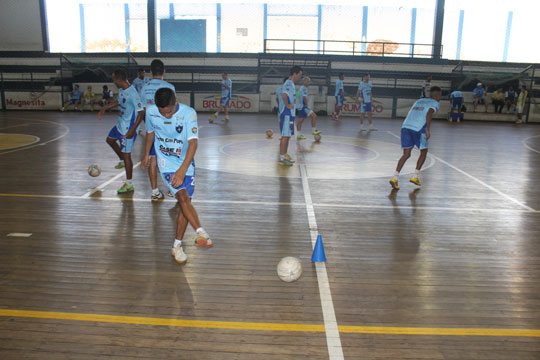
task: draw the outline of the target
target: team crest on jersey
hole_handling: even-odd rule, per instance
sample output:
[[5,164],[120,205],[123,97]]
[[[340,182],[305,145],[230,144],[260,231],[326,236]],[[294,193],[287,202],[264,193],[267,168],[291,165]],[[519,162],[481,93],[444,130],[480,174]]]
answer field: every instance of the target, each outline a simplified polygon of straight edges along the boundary
[[178,125],[177,127],[176,125],[176,130],[178,133],[182,133],[183,129],[183,126],[182,125]]
[[192,133],[195,134],[197,134],[197,128],[195,127],[192,128]]

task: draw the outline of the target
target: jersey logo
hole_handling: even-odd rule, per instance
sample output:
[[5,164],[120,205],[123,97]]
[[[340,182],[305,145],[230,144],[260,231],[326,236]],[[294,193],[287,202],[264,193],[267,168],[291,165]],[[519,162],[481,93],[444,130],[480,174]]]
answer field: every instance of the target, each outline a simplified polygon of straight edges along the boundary
[[182,133],[183,129],[183,126],[182,125],[178,125],[177,127],[176,125],[176,130],[178,133]]
[[197,134],[197,128],[195,127],[192,128],[192,133],[195,134]]

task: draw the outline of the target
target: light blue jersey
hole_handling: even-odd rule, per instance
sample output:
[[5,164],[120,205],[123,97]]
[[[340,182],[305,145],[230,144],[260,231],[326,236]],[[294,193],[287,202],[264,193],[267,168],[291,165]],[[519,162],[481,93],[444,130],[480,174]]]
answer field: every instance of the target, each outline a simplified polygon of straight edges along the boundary
[[278,115],[282,113],[285,107],[284,102],[283,104],[282,91],[282,87],[279,87],[276,91],[276,95],[278,99]]
[[476,88],[473,90],[473,94],[474,94],[480,99],[482,99],[483,98],[485,93],[485,89],[483,88]]
[[[308,108],[309,104],[309,97],[308,88],[304,86],[301,86],[299,93],[299,101],[298,110],[301,111],[305,108]],[[306,102],[304,104],[304,97],[306,98]]]
[[[197,115],[194,109],[182,104],[178,104],[176,113],[169,120],[161,115],[156,105],[149,106],[147,109],[147,132],[154,133],[154,146],[157,157],[158,168],[161,173],[174,173],[180,168],[185,159],[189,145],[188,141],[192,139],[198,139],[198,130]],[[195,165],[193,160],[187,169],[186,176],[194,176],[195,172]]]
[[120,134],[125,135],[128,131],[133,125],[135,121],[136,117],[136,113],[143,110],[142,103],[138,93],[134,87],[130,85],[126,90],[119,88],[118,105],[119,117],[116,126]]
[[83,91],[79,89],[80,90],[75,90],[75,88],[72,92],[72,99],[76,100],[80,100],[81,97],[84,92]]
[[145,84],[146,85],[150,80],[147,78],[141,79],[138,77],[133,80],[132,84],[139,93],[140,95],[141,93],[141,91]]
[[227,86],[230,88],[228,89],[222,86],[221,97],[224,98],[228,98],[231,96],[232,92],[232,82],[230,78],[225,79],[227,80],[222,80],[222,84]]
[[450,95],[451,98],[454,99],[462,98],[464,97],[463,92],[455,90],[457,91],[453,91]]
[[373,86],[372,82],[368,82],[362,81],[359,85],[358,90],[360,90],[360,94],[363,99],[364,104],[365,103],[371,103],[372,101],[372,86]]
[[402,125],[402,128],[410,129],[418,132],[422,130],[426,126],[427,122],[426,117],[430,109],[433,109],[435,113],[439,110],[440,106],[439,102],[431,98],[423,98],[416,101],[411,108],[407,116]]
[[[289,109],[286,107],[287,103],[284,103],[283,110],[281,113],[285,113],[294,117],[294,116],[296,112],[296,91],[295,86],[292,80],[289,79],[285,81],[285,82],[282,86],[281,90],[281,94],[285,94],[287,95],[288,100],[288,104],[292,104],[293,105],[293,109]],[[282,95],[280,97],[283,102],[283,98]]]
[[145,85],[143,87],[141,91],[141,99],[145,108],[149,106],[155,103],[154,99],[156,91],[162,88],[168,88],[172,90],[176,93],[175,89],[173,85],[161,79],[153,78]]
[[343,80],[339,79],[336,82],[335,96],[337,96],[341,94],[340,90],[343,90],[344,93],[344,87]]

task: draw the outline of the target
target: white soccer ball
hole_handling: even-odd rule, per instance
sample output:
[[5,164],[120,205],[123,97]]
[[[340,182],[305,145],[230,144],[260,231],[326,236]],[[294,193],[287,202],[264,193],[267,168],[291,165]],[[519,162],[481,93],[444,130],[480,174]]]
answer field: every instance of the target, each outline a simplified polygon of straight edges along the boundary
[[299,259],[295,257],[283,257],[277,266],[277,273],[280,279],[285,282],[292,282],[297,280],[301,276],[302,272],[302,268],[301,263]]
[[101,173],[101,169],[98,165],[94,164],[88,167],[88,174],[93,177],[96,177],[100,175]]

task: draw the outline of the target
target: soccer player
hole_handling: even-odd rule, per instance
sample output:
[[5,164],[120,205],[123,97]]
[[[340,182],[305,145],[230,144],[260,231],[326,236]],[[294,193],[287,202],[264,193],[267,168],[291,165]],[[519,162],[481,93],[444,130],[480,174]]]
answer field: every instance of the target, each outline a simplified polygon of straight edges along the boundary
[[227,72],[222,72],[222,79],[219,83],[221,87],[221,95],[220,106],[216,113],[211,115],[209,122],[213,123],[215,119],[219,116],[219,111],[225,111],[225,116],[224,121],[229,121],[228,105],[230,101],[232,92],[232,80],[228,76]]
[[428,76],[422,87],[422,92],[421,97],[424,98],[430,98],[430,93],[432,78],[432,76]]
[[421,186],[419,178],[419,173],[425,161],[428,150],[428,140],[430,137],[430,127],[433,114],[438,110],[440,106],[439,102],[442,94],[440,87],[432,86],[430,93],[431,98],[421,98],[414,103],[402,125],[401,134],[401,146],[403,150],[403,154],[398,162],[396,170],[393,176],[389,181],[393,189],[399,190],[398,179],[400,171],[411,154],[412,149],[415,145],[420,151],[420,155],[418,159],[414,177],[410,177],[410,182],[416,185]]
[[132,84],[139,93],[140,95],[142,89],[149,81],[149,79],[145,77],[145,72],[144,68],[140,68],[138,71],[138,77],[133,80]]
[[83,95],[83,91],[79,89],[79,85],[74,85],[74,88],[72,92],[72,98],[64,103],[64,104],[61,109],[61,111],[65,111],[66,107],[73,103],[75,110],[78,110],[78,106],[81,100],[81,95]]
[[344,90],[344,84],[343,82],[344,78],[344,74],[340,72],[339,77],[339,78],[336,82],[335,97],[336,99],[335,110],[332,114],[332,119],[335,120],[341,120],[341,112],[343,105],[345,95]]
[[449,121],[453,121],[453,112],[457,106],[458,114],[457,122],[460,122],[462,110],[464,94],[460,91],[456,90],[457,91],[453,91],[450,95],[450,103],[451,107]]
[[92,111],[94,110],[95,98],[95,93],[92,88],[92,86],[88,85],[87,90],[83,93],[83,97],[81,103],[81,111],[83,111],[85,105],[90,105]]
[[485,100],[484,96],[487,92],[487,88],[484,89],[482,83],[478,82],[480,83],[477,83],[477,87],[473,90],[473,100],[474,112],[476,112],[477,105],[482,103],[485,107],[485,112],[487,112],[487,103]]
[[311,81],[309,77],[305,77],[304,80],[303,85],[300,89],[299,94],[300,96],[298,108],[298,113],[297,132],[298,130],[297,139],[300,140],[305,139],[305,136],[301,134],[302,124],[304,119],[310,117],[312,125],[312,134],[314,135],[322,133],[316,129],[316,120],[317,116],[308,106],[309,95],[308,88]]
[[126,71],[119,69],[113,72],[112,77],[114,83],[119,89],[119,94],[118,99],[102,108],[98,113],[98,119],[102,119],[103,112],[118,105],[119,114],[117,124],[111,129],[106,140],[109,145],[115,151],[121,162],[114,168],[120,168],[125,167],[126,176],[126,180],[122,187],[116,193],[125,193],[134,191],[134,186],[132,182],[133,166],[131,153],[136,137],[129,139],[126,138],[127,131],[136,127],[134,125],[137,112],[141,112],[143,108],[139,95],[135,88],[128,83]]
[[182,248],[182,242],[188,223],[197,231],[195,241],[198,247],[211,247],[213,243],[208,234],[202,227],[197,212],[193,206],[191,200],[195,186],[195,165],[194,158],[198,143],[198,130],[197,115],[194,109],[177,102],[175,92],[169,88],[160,88],[155,94],[155,105],[151,105],[146,108],[146,117],[147,133],[145,154],[142,163],[143,169],[149,166],[150,149],[154,148],[158,158],[160,175],[180,205],[180,209],[177,218],[177,227],[175,239],[172,248],[172,254],[177,262],[182,263],[187,262],[187,256]]
[[528,93],[528,92],[525,85],[523,85],[522,84],[520,93],[517,100],[516,107],[516,111],[517,117],[516,124],[521,124],[525,122],[522,119],[522,115],[525,108],[526,101]]
[[296,97],[295,82],[301,79],[303,71],[301,67],[297,66],[293,66],[290,70],[290,75],[289,77],[282,86],[281,91],[281,96],[283,103],[283,107],[280,113],[280,128],[281,132],[280,149],[280,164],[287,166],[293,166],[294,160],[287,154],[290,137],[294,135],[294,124],[296,109]]
[[360,125],[361,123],[360,131],[364,131],[364,124],[365,114],[368,113],[369,130],[372,131],[378,130],[373,126],[372,113],[372,89],[373,85],[370,79],[370,75],[366,74],[363,81],[359,84],[356,96],[357,97],[357,101],[361,103],[360,108],[361,113],[360,116]]
[[[148,107],[154,104],[154,100],[156,91],[162,88],[169,88],[175,93],[175,87],[171,84],[163,80],[163,76],[165,72],[165,68],[163,62],[158,59],[154,59],[151,63],[151,69],[152,79],[145,85],[143,87],[141,91],[141,98],[145,111],[140,113],[136,120],[134,128],[126,135],[128,139],[134,136],[137,128],[145,116],[145,112]],[[156,160],[156,155],[153,146],[150,151],[150,163],[148,171],[152,190],[151,199],[153,201],[158,201],[164,198],[163,194],[159,189],[157,183],[157,174],[158,172]],[[171,192],[168,196],[172,196]]]

